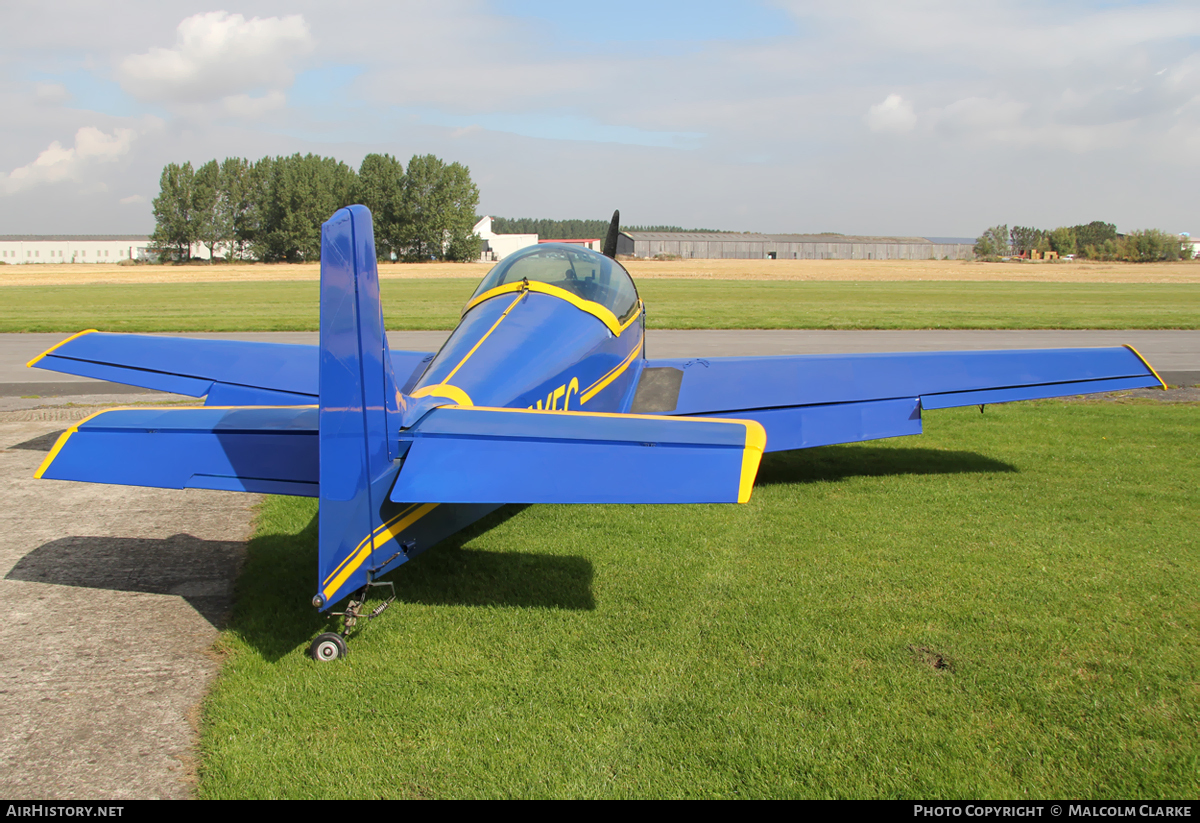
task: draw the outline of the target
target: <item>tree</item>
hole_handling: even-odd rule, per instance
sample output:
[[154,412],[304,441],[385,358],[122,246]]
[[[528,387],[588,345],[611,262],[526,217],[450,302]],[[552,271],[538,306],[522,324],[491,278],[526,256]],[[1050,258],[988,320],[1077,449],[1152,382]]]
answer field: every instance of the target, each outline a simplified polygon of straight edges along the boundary
[[240,158],[227,158],[220,164],[219,185],[220,198],[218,205],[221,221],[225,228],[223,240],[229,244],[229,259],[244,259],[247,255],[247,249],[254,235],[255,197],[252,176],[252,166],[247,160]]
[[303,156],[298,154],[285,158],[276,158],[271,166],[268,199],[265,208],[260,240],[255,245],[262,259],[294,262],[320,259],[320,227],[336,210],[350,204],[355,188],[357,175],[352,168],[332,158],[325,158],[310,154]]
[[1049,244],[1051,249],[1061,256],[1066,255],[1072,255],[1076,254],[1076,238],[1072,229],[1067,227],[1059,227],[1048,233]]
[[157,226],[151,236],[151,243],[160,255],[172,255],[178,260],[186,261],[190,259],[192,245],[196,240],[195,221],[192,212],[193,206],[194,170],[188,161],[181,166],[173,163],[166,165],[160,177],[160,194],[152,203]]
[[220,167],[214,159],[203,165],[195,172],[193,186],[193,201],[192,212],[195,228],[195,237],[198,242],[208,247],[210,264],[215,260],[217,246],[227,241],[229,233],[226,218],[221,205],[222,195],[220,183]]
[[398,258],[402,254],[401,229],[402,202],[404,195],[404,168],[397,159],[388,154],[368,154],[361,163],[358,173],[354,201],[369,208],[372,212],[377,258],[390,260],[394,253]]
[[479,191],[471,180],[468,169],[457,162],[447,165],[434,155],[413,156],[410,161],[403,185],[404,194],[400,217],[400,243],[405,260],[422,261],[433,259],[469,260],[479,256],[479,237],[473,233]]
[[1037,248],[1045,233],[1040,230],[1032,227],[1014,226],[1010,233],[1012,253],[1017,254],[1027,254]]
[[388,154],[367,154],[361,165],[361,174],[335,158],[296,154],[289,157],[265,157],[253,163],[239,157],[207,162],[195,172],[190,164],[168,164],[162,171],[160,196],[154,200],[156,227],[152,240],[162,254],[188,260],[194,243],[204,243],[213,259],[222,248],[230,258],[252,256],[265,261],[319,260],[321,226],[336,210],[358,201],[372,209],[378,255],[386,259],[394,254],[409,259],[473,260],[479,256],[479,239],[473,232],[478,193],[467,168],[457,163],[447,164],[432,155],[412,158],[416,176],[408,179],[400,162]]
[[1075,235],[1077,246],[1084,251],[1085,256],[1094,256],[1086,251],[1089,247],[1093,247],[1100,255],[1107,241],[1116,241],[1117,235],[1115,225],[1098,221],[1094,221],[1088,224],[1073,226],[1071,230]]
[[1009,254],[1009,232],[1007,224],[989,228],[977,239],[974,250],[976,256],[982,259],[995,259]]
[[1130,232],[1116,241],[1115,258],[1130,262],[1145,262],[1176,261],[1180,259],[1182,250],[1180,236],[1159,230],[1149,229]]

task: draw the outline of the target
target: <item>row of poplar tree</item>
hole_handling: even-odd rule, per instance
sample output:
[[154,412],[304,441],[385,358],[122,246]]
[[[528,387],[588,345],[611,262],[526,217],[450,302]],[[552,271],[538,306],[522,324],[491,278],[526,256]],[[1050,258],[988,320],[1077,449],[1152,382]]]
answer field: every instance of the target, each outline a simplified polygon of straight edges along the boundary
[[1096,260],[1138,262],[1151,262],[1187,259],[1191,257],[1191,245],[1183,242],[1180,235],[1154,229],[1135,231],[1119,235],[1114,224],[1094,221],[1088,224],[1045,230],[1030,227],[1001,225],[989,228],[977,239],[974,250],[977,257],[985,259],[1026,255],[1032,251],[1044,252],[1053,251],[1060,255],[1071,255]]
[[157,225],[151,239],[163,259],[190,260],[196,246],[207,247],[211,259],[301,262],[320,259],[320,226],[340,208],[353,203],[365,204],[372,211],[378,260],[477,260],[481,242],[473,232],[479,195],[467,168],[458,163],[447,164],[433,155],[413,156],[406,170],[399,160],[387,154],[367,154],[358,170],[334,158],[296,154],[289,157],[264,157],[256,161],[237,158],[210,161],[194,169],[190,163],[166,165],[161,175],[159,196],[152,202]]

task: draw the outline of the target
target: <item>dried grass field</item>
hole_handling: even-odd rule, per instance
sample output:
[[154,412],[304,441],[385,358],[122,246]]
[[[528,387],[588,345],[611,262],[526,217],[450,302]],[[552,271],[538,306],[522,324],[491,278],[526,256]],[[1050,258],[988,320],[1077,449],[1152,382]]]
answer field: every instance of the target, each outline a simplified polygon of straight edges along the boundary
[[[818,281],[998,281],[1076,283],[1200,283],[1200,261],[1154,264],[1073,262],[1065,263],[988,263],[971,261],[905,260],[871,261],[847,260],[702,260],[665,261],[623,260],[635,280],[664,278],[674,279]],[[187,283],[241,281],[316,281],[319,277],[319,264],[218,263],[182,265],[58,264],[0,266],[0,286],[56,286],[94,284]],[[384,263],[380,268],[381,279],[481,278],[493,263],[454,263],[398,264]]]

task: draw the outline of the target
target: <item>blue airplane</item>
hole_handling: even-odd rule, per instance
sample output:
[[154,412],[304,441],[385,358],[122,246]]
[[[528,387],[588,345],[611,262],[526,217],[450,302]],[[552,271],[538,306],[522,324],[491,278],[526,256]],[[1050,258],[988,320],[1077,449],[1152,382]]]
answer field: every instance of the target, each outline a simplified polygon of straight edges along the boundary
[[[81,420],[60,437],[36,473],[39,478],[184,489],[196,488],[319,497],[319,565],[314,607],[343,618],[344,629],[316,637],[309,651],[318,661],[341,658],[372,586],[392,586],[379,578],[505,503],[747,503],[763,453],[921,433],[923,410],[1165,385],[1143,357],[1129,347],[1111,348],[664,359],[645,358],[645,310],[629,273],[614,259],[619,216],[615,214],[602,254],[572,244],[541,244],[510,255],[491,269],[467,302],[459,324],[438,352],[389,351],[384,329],[371,218],[366,207],[352,206],[338,211],[322,228],[319,346],[80,332],[31,361],[31,366],[207,399],[201,407],[110,409]],[[392,595],[365,617],[375,617],[396,598]],[[329,611],[349,596],[344,612]]]

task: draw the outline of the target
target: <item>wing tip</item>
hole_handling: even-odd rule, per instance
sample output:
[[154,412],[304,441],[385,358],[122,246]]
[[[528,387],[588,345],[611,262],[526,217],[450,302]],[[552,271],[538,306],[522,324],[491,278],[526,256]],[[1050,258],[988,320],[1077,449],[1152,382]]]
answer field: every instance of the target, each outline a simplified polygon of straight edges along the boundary
[[122,410],[123,408],[105,409],[92,413],[75,423],[61,434],[34,474],[34,479],[41,479],[65,446],[72,435],[78,432],[82,425],[108,412]]
[[75,334],[63,340],[47,349],[25,364],[27,368],[34,367],[36,363],[50,354],[59,348],[87,334],[93,333],[97,333],[98,329],[86,329]]
[[1162,389],[1167,390],[1168,386],[1151,364],[1147,361],[1145,357],[1132,346],[1124,343],[1124,347],[1134,354],[1140,360],[1159,382]]
[[738,495],[738,503],[747,503],[750,498],[757,473],[766,445],[767,437],[765,429],[759,422],[752,420],[738,420],[746,426],[746,433]]

